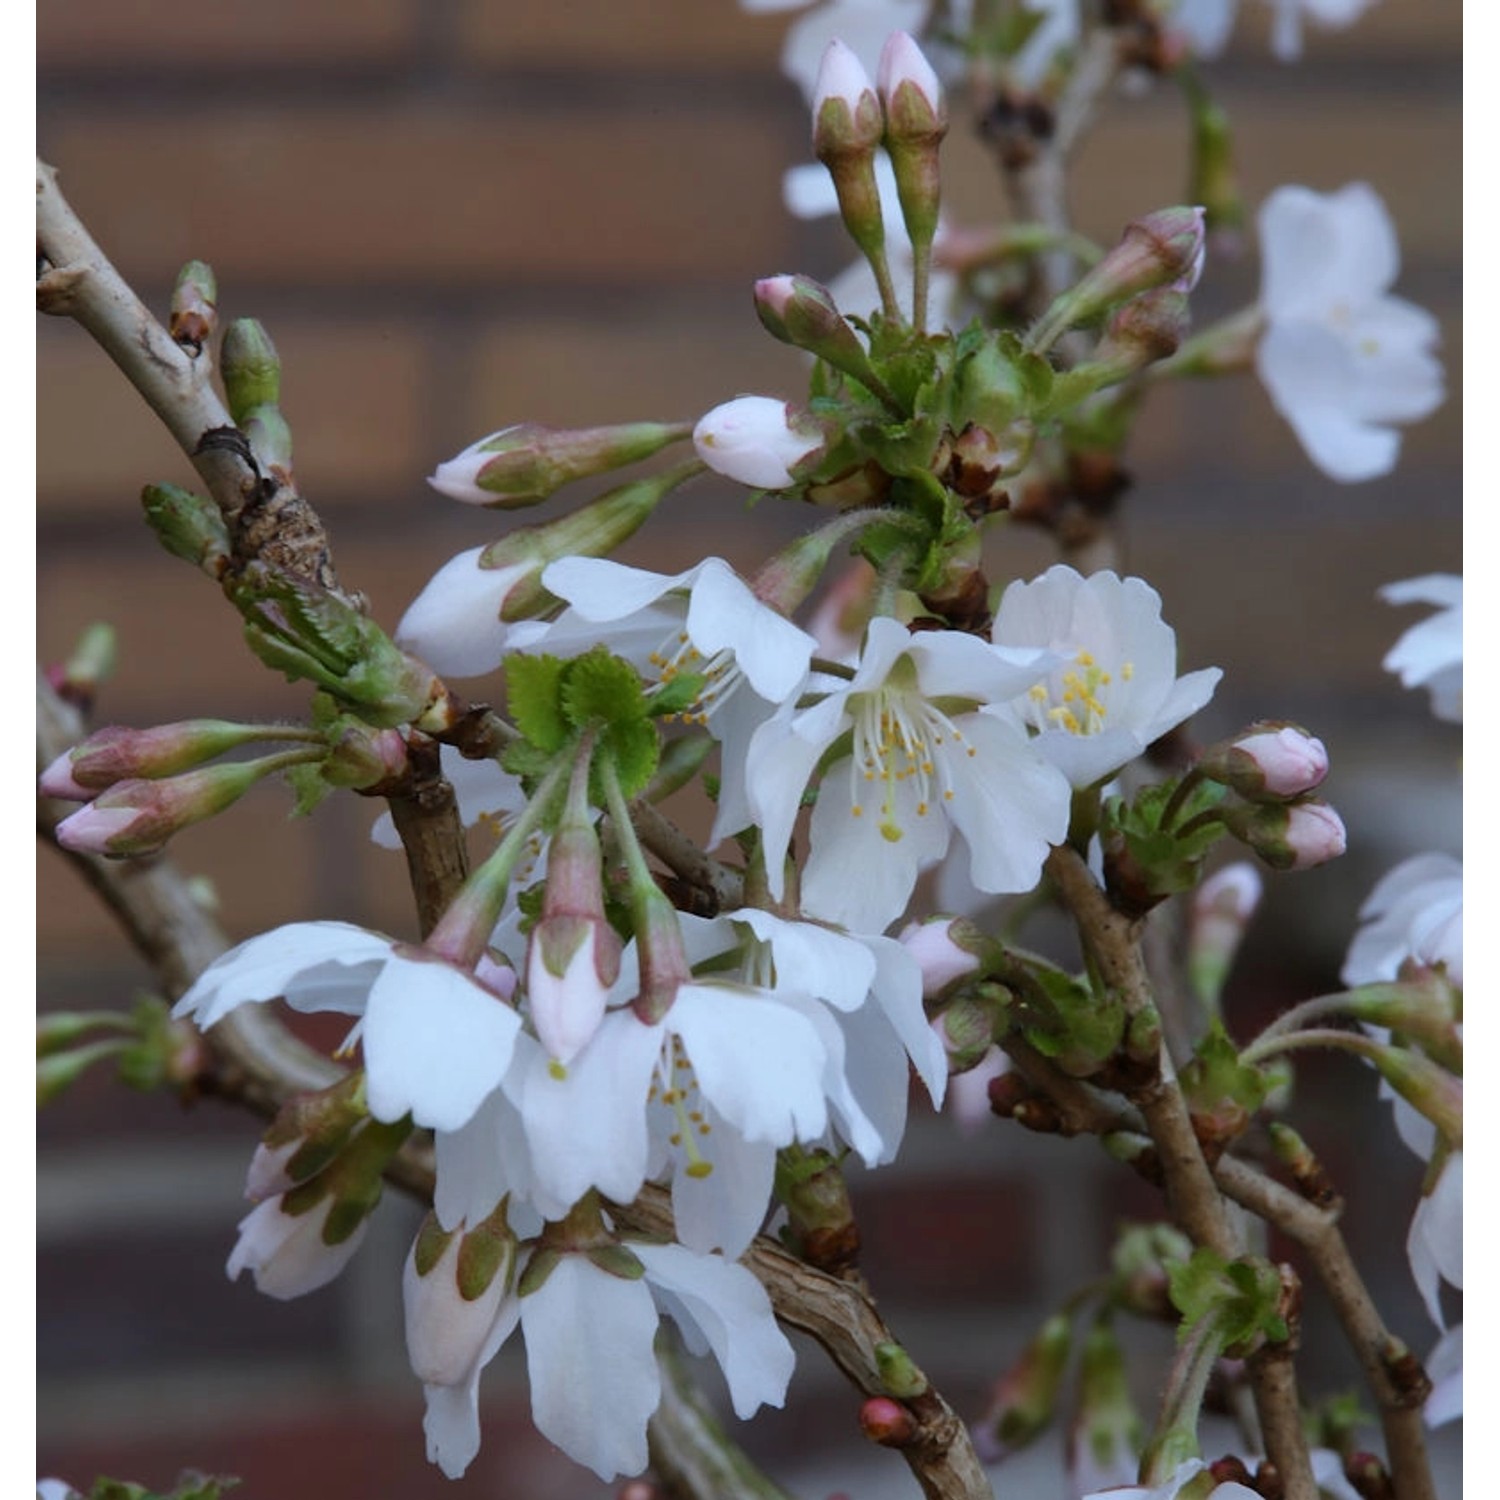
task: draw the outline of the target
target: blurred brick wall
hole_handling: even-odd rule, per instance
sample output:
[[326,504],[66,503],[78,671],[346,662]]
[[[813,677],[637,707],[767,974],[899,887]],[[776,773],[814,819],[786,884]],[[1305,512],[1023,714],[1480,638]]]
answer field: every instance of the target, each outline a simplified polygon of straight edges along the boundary
[[[805,112],[774,66],[786,18],[743,16],[731,0],[586,0],[552,8],[506,0],[50,0],[40,11],[39,146],[92,231],[147,300],[163,310],[177,266],[195,256],[216,267],[222,315],[262,317],[278,343],[302,486],[329,522],[340,567],[389,625],[439,563],[502,526],[430,493],[422,477],[474,438],[517,419],[579,423],[692,415],[742,390],[797,391],[799,358],[762,335],[749,305],[752,277],[792,268],[828,277],[850,257],[831,225],[793,222],[780,210],[780,172],[805,157]],[[1232,55],[1208,70],[1235,120],[1248,200],[1290,180],[1325,191],[1364,177],[1386,197],[1402,233],[1401,291],[1440,317],[1452,393],[1439,415],[1410,431],[1394,476],[1344,489],[1316,474],[1253,381],[1164,392],[1138,433],[1126,563],[1161,588],[1187,664],[1227,668],[1205,734],[1263,715],[1302,717],[1326,737],[1355,841],[1348,860],[1276,893],[1242,998],[1311,991],[1331,976],[1358,903],[1378,873],[1406,851],[1457,844],[1457,739],[1379,670],[1380,657],[1413,616],[1375,601],[1381,582],[1459,564],[1459,7],[1457,0],[1385,0],[1351,31],[1311,34],[1302,66],[1273,63],[1256,6]],[[284,1307],[222,1280],[254,1125],[207,1104],[190,1115],[93,1080],[40,1123],[40,1472],[115,1472],[163,1483],[180,1463],[245,1473],[253,1497],[455,1494],[421,1459],[420,1393],[402,1366],[397,1283],[412,1211],[395,1203],[339,1285]],[[76,327],[48,320],[39,327],[39,641],[44,661],[60,658],[85,623],[106,616],[118,626],[122,664],[100,707],[104,721],[144,724],[197,714],[249,717],[297,712],[305,697],[250,661],[216,590],[161,552],[137,518],[141,484],[193,476],[139,400]],[[998,1124],[966,1144],[926,1121],[902,1167],[863,1186],[871,1269],[894,1324],[969,1408],[1054,1294],[1093,1271],[1117,1213],[1148,1211],[1082,1143],[1023,1154]],[[174,846],[186,867],[212,877],[236,938],[296,918],[337,917],[410,931],[397,861],[366,843],[374,809],[344,798],[289,824],[279,790],[269,789]],[[1117,100],[1082,158],[1074,199],[1080,227],[1108,240],[1135,214],[1182,197],[1182,108],[1173,89]],[[38,861],[42,1004],[118,1003],[149,976],[55,854]],[[510,1350],[484,1386],[495,1415],[465,1494],[596,1496],[602,1487],[551,1457],[524,1420],[522,1369]],[[635,560],[673,569],[713,549],[747,561],[804,520],[773,501],[747,514],[732,488],[704,485],[631,549]],[[852,1405],[812,1356],[797,1376],[804,1407],[757,1424],[749,1436],[785,1476],[832,1441],[855,1450]],[[948,202],[971,222],[995,212],[991,171],[980,149],[957,130],[949,146]],[[1356,1202],[1350,1214],[1389,1241],[1378,1269],[1414,1342],[1427,1339],[1390,1223]],[[1203,322],[1254,295],[1254,261],[1212,270],[1195,303]],[[1392,1137],[1364,1087],[1336,1105]],[[1022,538],[1011,553],[1017,573],[1046,564],[1046,552]],[[914,1216],[942,1256],[902,1242]],[[872,1467],[868,1495],[903,1472],[894,1461]]]

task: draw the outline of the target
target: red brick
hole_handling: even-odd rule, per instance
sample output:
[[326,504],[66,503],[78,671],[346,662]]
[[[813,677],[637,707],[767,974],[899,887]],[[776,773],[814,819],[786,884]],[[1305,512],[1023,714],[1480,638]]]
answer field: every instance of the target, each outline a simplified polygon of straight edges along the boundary
[[774,70],[789,16],[748,16],[731,0],[577,0],[564,11],[520,5],[493,4],[490,0],[466,0],[460,25],[463,55],[470,60],[498,66],[540,65],[567,68],[607,66],[612,69],[711,66]]
[[665,111],[647,117],[562,108],[550,118],[511,109],[424,105],[262,110],[235,101],[206,111],[147,118],[61,119],[44,143],[44,156],[61,170],[68,199],[128,277],[157,276],[194,256],[210,261],[226,288],[252,277],[279,282],[350,285],[380,277],[438,286],[455,280],[503,284],[518,277],[611,280],[749,276],[781,261],[788,233],[779,201],[779,172],[786,136],[773,125],[741,114],[705,116]]
[[421,0],[358,0],[357,4],[308,4],[303,0],[258,0],[253,4],[205,4],[200,0],[50,0],[37,14],[38,56],[41,69],[116,69],[165,64],[183,69],[189,77],[202,76],[225,65],[336,65],[399,58],[409,51],[417,30]]
[[[274,320],[269,324],[283,361],[283,407],[292,425],[296,466],[300,482],[310,495],[358,493],[375,498],[402,486],[414,490],[432,464],[420,438],[426,351],[423,335],[412,324],[359,324]],[[196,483],[193,472],[162,426],[118,370],[81,330],[48,323],[39,342],[37,453],[42,511],[47,519],[116,514],[132,509],[144,482]],[[80,427],[88,432],[88,442],[79,442]]]

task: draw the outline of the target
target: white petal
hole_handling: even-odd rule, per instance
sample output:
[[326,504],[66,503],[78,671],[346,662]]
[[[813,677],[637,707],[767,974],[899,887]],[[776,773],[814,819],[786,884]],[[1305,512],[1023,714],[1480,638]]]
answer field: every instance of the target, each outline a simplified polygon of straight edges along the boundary
[[876,960],[864,943],[811,923],[789,921],[751,907],[727,914],[729,920],[745,924],[760,939],[771,946],[779,987],[787,986],[825,1001],[839,1010],[853,1010],[864,1003],[876,974]]
[[538,1182],[564,1204],[571,1204],[592,1187],[617,1201],[631,1201],[644,1181],[647,1161],[646,1101],[651,1075],[661,1056],[666,1030],[660,1025],[647,1027],[629,1009],[608,1013],[592,1041],[559,1078],[540,1048],[535,1048],[522,1085],[521,1107]]
[[[172,1009],[174,1017],[191,1016],[205,1030],[241,1003],[286,997],[297,1008],[360,1015],[373,972],[367,965],[388,960],[392,951],[390,939],[343,922],[290,923],[242,943],[210,964]],[[317,989],[318,1004],[295,1003],[298,989]],[[312,973],[325,965],[336,965],[335,970]]]
[[257,1290],[279,1300],[287,1300],[318,1289],[334,1279],[358,1250],[369,1227],[367,1215],[349,1236],[335,1245],[327,1245],[321,1237],[333,1202],[328,1197],[299,1215],[285,1214],[280,1197],[260,1203],[239,1223],[237,1240],[225,1268],[230,1280],[236,1280],[243,1270],[251,1270]]
[[706,657],[730,649],[755,693],[777,705],[799,686],[806,674],[808,663],[816,648],[816,640],[759,599],[722,559],[708,558],[700,565],[690,600],[686,625],[691,639]]
[[520,1314],[519,1300],[513,1295],[506,1299],[474,1366],[463,1382],[450,1386],[424,1385],[426,1408],[423,1423],[429,1461],[437,1464],[447,1478],[456,1479],[463,1475],[481,1445],[477,1405],[479,1376],[517,1324]]
[[538,1429],[572,1458],[593,1470],[603,1481],[639,1473],[647,1464],[646,1424],[660,1402],[660,1383],[653,1347],[659,1317],[644,1279],[629,1281],[600,1270],[578,1254],[564,1254],[540,1288],[520,1300],[530,1382],[533,1419]]
[[[705,1254],[717,1250],[732,1258],[743,1254],[766,1219],[774,1179],[776,1148],[765,1142],[747,1142],[705,1101],[705,1121],[711,1133],[699,1141],[699,1149],[712,1168],[707,1176],[689,1176],[686,1159],[677,1153],[672,1183],[672,1198],[677,1240],[691,1250]],[[672,1118],[664,1109],[658,1115]]]
[[439,672],[460,676],[480,675],[496,669],[504,657],[510,627],[498,615],[511,589],[527,570],[523,565],[489,570],[480,566],[484,546],[463,551],[442,566],[409,607],[397,627],[396,641]]
[[708,1343],[725,1376],[736,1415],[747,1420],[762,1405],[781,1407],[795,1363],[795,1353],[775,1322],[769,1299],[761,1284],[748,1270],[721,1257],[696,1255],[678,1245],[639,1245],[631,1247],[646,1266],[649,1283],[672,1295],[672,1315],[677,1319],[679,1309],[693,1321]]
[[947,1061],[942,1044],[927,1022],[922,1000],[922,973],[920,965],[904,945],[895,939],[876,937],[865,939],[878,966],[872,993],[874,1003],[896,1035],[927,1090],[934,1108],[941,1108],[948,1080]]
[[363,1040],[370,1113],[380,1120],[393,1121],[410,1112],[417,1124],[444,1130],[456,1130],[471,1118],[482,1102],[499,1085],[509,1065],[520,1023],[515,1012],[473,979],[442,961],[394,956],[371,989],[365,1018]]
[[826,1126],[826,1109],[821,1086],[824,1052],[813,1027],[802,1017],[767,995],[724,984],[702,983],[682,986],[666,1023],[681,1037],[702,1093],[740,1134],[750,1141],[765,1141],[777,1146],[818,1137]]
[[1462,1324],[1458,1324],[1445,1333],[1426,1361],[1426,1369],[1433,1383],[1433,1390],[1424,1407],[1424,1417],[1427,1425],[1434,1428],[1461,1417],[1463,1406],[1463,1351]]

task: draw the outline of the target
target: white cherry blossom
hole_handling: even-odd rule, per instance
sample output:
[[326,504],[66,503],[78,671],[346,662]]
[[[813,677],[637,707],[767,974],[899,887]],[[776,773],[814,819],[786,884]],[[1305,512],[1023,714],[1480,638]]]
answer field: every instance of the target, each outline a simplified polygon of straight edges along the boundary
[[330,1011],[359,1018],[355,1031],[363,1048],[368,1106],[373,1117],[391,1123],[410,1113],[417,1124],[443,1130],[456,1130],[471,1117],[508,1069],[521,1021],[514,1010],[474,977],[422,949],[340,921],[292,923],[242,943],[212,963],[173,1008],[174,1017],[191,1017],[205,1031],[242,1003],[284,998],[292,1009],[304,1012]]
[[783,886],[783,865],[803,792],[823,756],[847,735],[850,753],[838,756],[824,773],[810,827],[810,851],[803,875],[802,904],[806,913],[861,932],[880,932],[902,913],[920,871],[941,858],[955,827],[968,845],[971,877],[980,889],[993,893],[1025,891],[1034,885],[1049,848],[1066,836],[1070,796],[1065,781],[1035,752],[1016,723],[979,712],[980,705],[1007,701],[1036,681],[1050,661],[1042,653],[991,648],[973,636],[951,631],[913,632],[884,616],[871,622],[856,675],[807,709],[785,708],[756,731],[747,758],[747,793],[761,830],[772,895],[779,899]]
[[1399,249],[1393,225],[1382,201],[1366,183],[1355,183],[1327,196],[1296,185],[1278,189],[1262,204],[1259,219],[1263,264],[1261,304],[1266,324],[1256,355],[1257,369],[1278,412],[1288,421],[1313,462],[1333,479],[1349,483],[1381,476],[1394,468],[1401,440],[1393,425],[1427,417],[1443,400],[1443,370],[1431,351],[1438,341],[1438,323],[1427,311],[1388,293],[1399,268]]
[[1036,747],[1080,790],[1113,774],[1144,751],[1151,742],[1204,707],[1223,673],[1214,667],[1177,677],[1175,632],[1161,619],[1161,596],[1139,577],[1122,579],[1108,570],[1085,578],[1068,566],[1057,564],[1035,581],[1013,583],[1002,597],[991,635],[998,646],[1042,648],[1059,664],[1012,703],[1012,709],[1034,733]]

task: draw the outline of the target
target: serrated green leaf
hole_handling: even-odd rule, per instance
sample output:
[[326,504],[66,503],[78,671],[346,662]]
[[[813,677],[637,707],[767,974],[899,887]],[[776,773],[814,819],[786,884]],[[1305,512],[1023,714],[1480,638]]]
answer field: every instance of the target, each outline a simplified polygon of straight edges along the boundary
[[505,771],[525,781],[539,779],[551,768],[555,759],[555,753],[544,750],[527,740],[520,740],[511,743],[505,747],[500,756],[500,764]]
[[566,664],[560,691],[562,711],[568,723],[576,730],[597,723],[612,727],[624,723],[640,722],[648,717],[649,712],[639,674],[632,665],[600,646]]
[[[614,764],[622,792],[628,801],[644,791],[656,769],[660,756],[660,736],[654,721],[644,719],[613,724],[600,734],[600,755],[607,756]],[[601,784],[593,788],[596,803],[606,801]]]
[[570,663],[549,655],[518,655],[510,657],[506,665],[507,709],[512,720],[531,745],[551,756],[561,750],[571,737],[571,730],[562,705],[562,683]]

